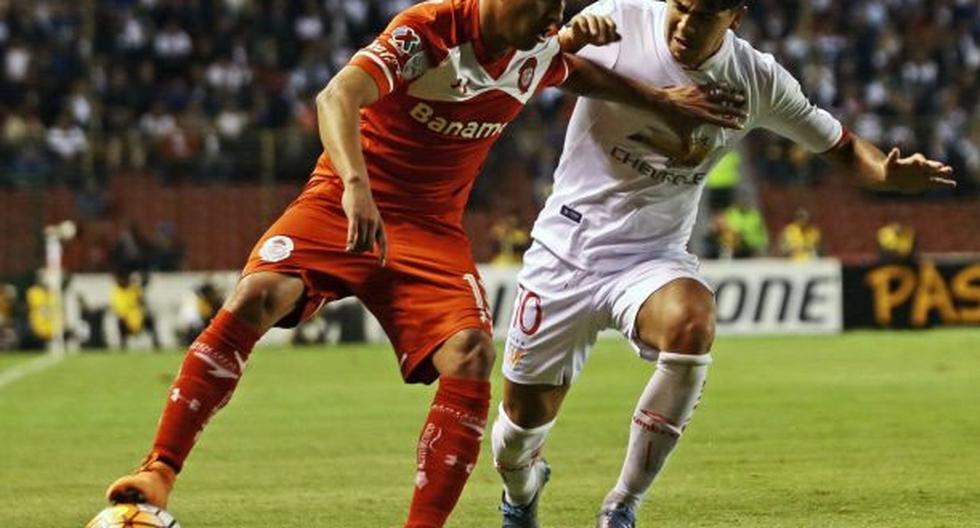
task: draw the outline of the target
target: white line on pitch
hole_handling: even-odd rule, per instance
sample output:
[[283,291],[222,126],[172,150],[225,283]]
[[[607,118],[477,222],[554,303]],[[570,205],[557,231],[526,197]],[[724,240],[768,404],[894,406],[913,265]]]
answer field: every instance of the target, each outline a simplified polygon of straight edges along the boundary
[[43,371],[61,362],[66,357],[61,354],[55,354],[47,353],[42,356],[34,359],[22,364],[0,371],[0,389],[30,375]]

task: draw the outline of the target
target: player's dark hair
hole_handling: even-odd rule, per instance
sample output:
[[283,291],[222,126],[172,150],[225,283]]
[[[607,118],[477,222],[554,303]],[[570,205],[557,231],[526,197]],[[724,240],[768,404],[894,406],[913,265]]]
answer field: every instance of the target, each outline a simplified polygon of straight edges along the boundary
[[747,0],[708,0],[706,3],[711,11],[723,11],[725,10],[739,8],[746,4]]

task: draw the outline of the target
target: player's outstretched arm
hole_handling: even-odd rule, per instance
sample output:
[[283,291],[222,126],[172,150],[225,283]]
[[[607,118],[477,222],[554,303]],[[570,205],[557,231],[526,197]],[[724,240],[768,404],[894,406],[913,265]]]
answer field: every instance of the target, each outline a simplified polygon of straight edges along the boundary
[[871,189],[914,193],[937,189],[953,188],[957,183],[952,179],[953,169],[942,162],[927,159],[923,154],[919,153],[903,158],[898,148],[893,148],[887,156],[872,143],[847,132],[846,137],[835,147],[823,155],[832,163],[846,170],[854,179],[857,184]]
[[376,102],[380,97],[376,83],[368,73],[358,67],[348,66],[340,71],[316,97],[316,104],[320,137],[325,150],[344,185],[342,205],[349,222],[347,252],[360,253],[373,250],[377,244],[382,265],[386,262],[387,244],[382,220],[370,190],[369,177],[360,142],[360,110]]
[[669,123],[682,127],[705,123],[733,129],[741,129],[748,114],[744,111],[745,97],[723,87],[711,85],[699,86],[658,87],[628,78],[585,59],[566,53],[565,58],[571,66],[571,73],[561,88],[578,95],[617,102],[658,113]]

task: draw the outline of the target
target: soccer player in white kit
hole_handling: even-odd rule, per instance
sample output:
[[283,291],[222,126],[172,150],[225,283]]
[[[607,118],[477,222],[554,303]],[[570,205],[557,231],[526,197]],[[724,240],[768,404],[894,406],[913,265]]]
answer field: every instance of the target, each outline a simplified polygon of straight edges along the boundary
[[[611,17],[623,39],[603,47],[587,46],[578,54],[636,80],[662,86],[724,84],[744,94],[747,116],[742,131],[697,124],[662,123],[656,116],[598,100],[580,99],[571,118],[562,158],[556,170],[554,191],[532,230],[533,245],[525,255],[503,363],[505,395],[491,433],[494,461],[505,483],[501,508],[504,528],[535,527],[538,496],[551,471],[539,455],[563,399],[584,364],[600,330],[615,327],[627,337],[640,357],[657,365],[640,397],[631,420],[628,450],[619,479],[604,501],[596,525],[601,528],[634,528],[637,508],[690,420],[704,386],[714,334],[713,292],[699,272],[698,259],[686,251],[708,170],[752,129],[765,127],[821,155],[869,188],[918,191],[955,185],[950,167],[917,154],[903,158],[896,148],[887,155],[868,142],[848,132],[832,115],[808,102],[798,82],[774,60],[734,34],[748,7],[744,0],[600,0],[585,11],[593,16]],[[575,43],[562,42],[574,52]]]

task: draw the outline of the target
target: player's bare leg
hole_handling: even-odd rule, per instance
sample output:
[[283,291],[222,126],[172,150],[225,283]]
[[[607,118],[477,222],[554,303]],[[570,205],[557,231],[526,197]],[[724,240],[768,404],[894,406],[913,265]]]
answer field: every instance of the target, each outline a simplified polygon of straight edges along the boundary
[[486,421],[490,398],[490,385],[488,380],[495,360],[495,351],[490,335],[481,330],[471,329],[459,332],[446,341],[432,356],[433,365],[440,374],[439,385],[418,443],[416,484],[406,528],[435,528],[442,527],[458,500],[464,486],[477,461]]
[[270,272],[260,272],[245,277],[238,284],[234,292],[211,324],[190,347],[179,372],[170,390],[158,427],[152,450],[135,474],[118,479],[107,489],[107,499],[112,502],[146,502],[164,508],[176,477],[202,429],[213,415],[229,401],[253,346],[260,336],[294,309],[304,292],[303,282],[299,278]]
[[606,497],[596,525],[602,528],[632,528],[635,524],[635,512],[688,423],[700,399],[706,377],[714,335],[714,299],[710,291],[697,281],[690,279],[679,279],[668,284],[649,297],[641,308],[637,318],[638,337],[645,345],[661,351],[655,372],[640,397],[633,416],[627,455],[617,483]]
[[492,430],[492,445],[495,465],[504,482],[504,492],[501,505],[504,528],[533,528],[537,526],[537,506],[540,492],[550,475],[550,468],[540,454],[541,450],[569,388],[568,384],[558,386],[546,385],[524,385],[505,380],[504,397]]

